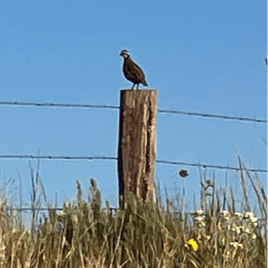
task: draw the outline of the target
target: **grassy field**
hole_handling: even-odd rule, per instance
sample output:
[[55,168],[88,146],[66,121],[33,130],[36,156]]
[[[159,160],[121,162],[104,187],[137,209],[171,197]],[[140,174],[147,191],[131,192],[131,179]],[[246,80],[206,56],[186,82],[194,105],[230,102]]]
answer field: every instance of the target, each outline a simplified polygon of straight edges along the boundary
[[[133,196],[129,196],[127,210],[112,210],[106,201],[106,208],[102,208],[101,195],[96,183],[92,178],[89,197],[84,201],[80,184],[77,181],[77,196],[76,201],[64,204],[64,209],[60,212],[51,208],[46,219],[36,210],[31,211],[31,228],[25,228],[21,213],[9,205],[7,197],[3,193],[0,208],[0,267],[50,267],[84,267],[91,268],[126,267],[130,268],[147,267],[171,268],[180,267],[217,267],[248,268],[267,267],[267,199],[265,191],[257,175],[244,170],[241,174],[241,188],[244,194],[238,211],[235,190],[230,187],[224,188],[216,186],[215,181],[201,181],[200,200],[199,205],[193,213],[186,213],[178,202],[179,198],[175,200],[164,200],[157,193],[156,204],[141,203]],[[32,177],[33,187],[32,208],[36,209],[40,203],[37,195],[38,177]],[[253,207],[248,198],[248,188],[253,189],[258,203],[257,211],[253,211]],[[43,196],[46,200],[44,189],[41,186]]]

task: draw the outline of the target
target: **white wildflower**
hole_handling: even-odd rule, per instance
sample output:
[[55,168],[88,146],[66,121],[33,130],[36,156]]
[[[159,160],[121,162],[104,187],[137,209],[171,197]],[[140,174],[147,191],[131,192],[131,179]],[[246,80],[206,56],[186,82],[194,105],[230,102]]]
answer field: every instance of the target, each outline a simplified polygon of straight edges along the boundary
[[227,210],[223,210],[221,214],[223,214],[223,217],[227,220],[229,220],[230,216],[229,212]]
[[257,237],[257,235],[256,234],[252,234],[252,238],[254,241]]
[[258,220],[257,217],[253,217],[250,219],[252,223],[257,223]]
[[198,216],[199,217],[195,217],[195,220],[198,222],[202,222],[204,219],[204,217]]
[[201,228],[202,227],[206,226],[205,222],[203,221],[199,222],[197,222],[197,226]]
[[234,247],[234,248],[238,248],[238,247],[242,248],[243,246],[243,245],[237,242],[230,242],[230,245]]
[[250,230],[244,226],[243,227],[243,231],[246,233],[250,234]]
[[251,221],[253,222],[257,222],[258,218],[257,220],[257,217],[251,217]]
[[225,210],[223,210],[222,213],[224,216],[229,215],[229,211]]
[[199,209],[199,210],[196,211],[197,214],[201,216],[204,215],[204,211]]
[[249,219],[247,218],[251,219],[255,217],[254,213],[252,212],[246,212],[245,217],[245,218]]
[[59,213],[57,214],[60,216],[65,216],[66,214],[64,210],[63,210]]
[[236,226],[232,228],[232,231],[236,232],[238,234],[242,233],[241,232],[241,228],[238,226]]

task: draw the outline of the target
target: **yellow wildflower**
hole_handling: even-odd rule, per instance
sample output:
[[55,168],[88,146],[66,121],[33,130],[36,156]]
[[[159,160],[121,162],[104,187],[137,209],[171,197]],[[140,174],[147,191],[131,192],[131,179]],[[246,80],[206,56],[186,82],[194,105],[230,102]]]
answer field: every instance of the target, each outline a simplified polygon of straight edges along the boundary
[[231,256],[230,251],[227,251],[225,255],[224,254],[224,259],[227,261],[230,256]]
[[195,252],[196,250],[197,252],[198,246],[198,245],[194,239],[190,239],[189,241],[185,241],[190,245],[191,245]]

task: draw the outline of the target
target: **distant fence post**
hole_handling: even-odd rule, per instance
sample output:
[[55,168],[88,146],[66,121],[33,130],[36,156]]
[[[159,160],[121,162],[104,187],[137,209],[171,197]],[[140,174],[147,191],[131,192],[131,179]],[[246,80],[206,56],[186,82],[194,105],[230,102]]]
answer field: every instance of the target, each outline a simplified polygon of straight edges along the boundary
[[141,200],[151,202],[155,201],[155,181],[154,183],[155,171],[156,145],[156,130],[157,102],[157,90],[121,90],[120,99],[120,117],[119,134],[118,157],[119,196],[119,204],[120,208],[124,208],[126,203],[126,199],[129,193],[133,193],[135,195]]

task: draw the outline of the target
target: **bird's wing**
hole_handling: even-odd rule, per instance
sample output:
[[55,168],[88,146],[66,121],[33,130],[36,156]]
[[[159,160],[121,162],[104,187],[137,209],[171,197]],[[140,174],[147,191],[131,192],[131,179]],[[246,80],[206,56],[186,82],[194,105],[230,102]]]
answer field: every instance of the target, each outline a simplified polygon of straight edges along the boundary
[[141,80],[145,75],[144,74],[142,70],[138,65],[134,63],[133,66],[133,72],[136,74],[137,78]]
[[126,64],[124,72],[128,79],[130,79],[132,82],[132,80],[136,80],[137,77],[136,72],[134,68],[134,65],[130,64]]
[[145,79],[145,76],[142,70],[132,59],[128,58],[129,59],[125,59],[123,67],[123,71],[126,78],[131,81],[135,84],[137,84],[141,83],[145,86],[147,86],[147,83]]
[[137,79],[145,86],[146,86],[148,85],[145,79],[145,75],[141,68],[136,64],[134,66],[134,71],[135,69]]
[[127,69],[128,71],[131,75],[132,76],[137,80],[139,80],[141,83],[146,84],[145,77],[145,75],[141,68],[133,61],[132,61],[127,65]]

